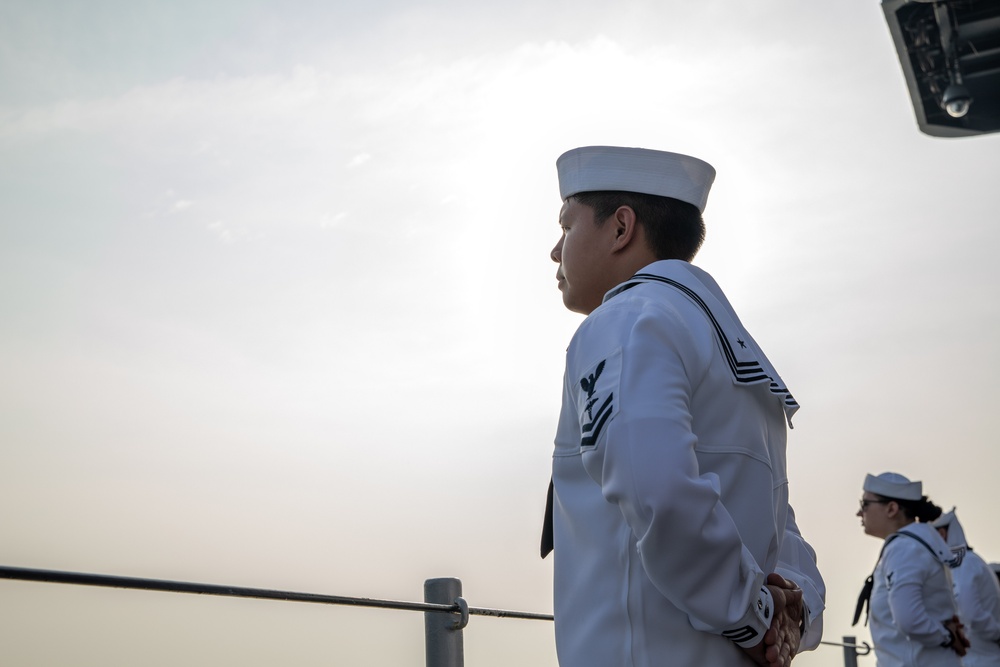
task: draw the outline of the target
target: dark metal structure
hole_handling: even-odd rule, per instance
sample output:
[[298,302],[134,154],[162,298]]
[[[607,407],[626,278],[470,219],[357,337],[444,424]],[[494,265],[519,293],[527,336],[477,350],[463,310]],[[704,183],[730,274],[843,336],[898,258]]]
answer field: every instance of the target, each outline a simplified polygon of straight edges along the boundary
[[941,137],[961,137],[1000,131],[1000,0],[882,0],[881,4],[903,71],[919,128],[925,134]]

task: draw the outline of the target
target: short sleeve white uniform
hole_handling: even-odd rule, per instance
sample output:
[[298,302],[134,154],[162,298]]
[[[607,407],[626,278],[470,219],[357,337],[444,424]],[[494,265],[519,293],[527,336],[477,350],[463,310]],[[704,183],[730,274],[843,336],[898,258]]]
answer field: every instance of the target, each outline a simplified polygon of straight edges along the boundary
[[553,458],[556,641],[560,664],[570,667],[662,667],[666,665],[749,665],[749,660],[733,642],[756,642],[770,622],[760,592],[765,573],[777,571],[802,586],[810,617],[804,647],[814,647],[820,639],[824,590],[813,551],[800,536],[789,507],[785,466],[786,418],[798,407],[711,277],[684,261],[657,261],[611,292],[580,326],[567,351],[563,402]]

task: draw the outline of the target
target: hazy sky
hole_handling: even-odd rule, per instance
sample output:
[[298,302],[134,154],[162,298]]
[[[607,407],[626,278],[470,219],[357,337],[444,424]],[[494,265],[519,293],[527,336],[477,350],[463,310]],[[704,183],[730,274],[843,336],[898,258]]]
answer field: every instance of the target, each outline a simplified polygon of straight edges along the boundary
[[[791,494],[803,532],[816,548],[829,587],[826,640],[868,631],[848,626],[857,594],[880,549],[854,518],[864,474],[894,470],[925,481],[925,492],[946,510],[955,504],[973,547],[989,561],[1000,560],[1000,536],[995,529],[1000,311],[997,215],[1000,136],[936,139],[920,134],[878,1],[830,2],[598,2],[94,1],[0,1],[0,564],[417,601],[427,577],[459,577],[471,606],[551,611],[551,564],[536,555],[567,344],[580,318],[563,310],[548,253],[558,236],[555,157],[579,145],[629,145],[691,153],[714,164],[719,174],[706,211],[708,239],[696,262],[715,276],[802,406],[789,439]],[[0,581],[0,664],[13,666],[423,665],[421,614]],[[468,666],[555,665],[551,624],[475,617],[464,635]],[[842,666],[841,649],[825,646],[795,662],[805,667]]]

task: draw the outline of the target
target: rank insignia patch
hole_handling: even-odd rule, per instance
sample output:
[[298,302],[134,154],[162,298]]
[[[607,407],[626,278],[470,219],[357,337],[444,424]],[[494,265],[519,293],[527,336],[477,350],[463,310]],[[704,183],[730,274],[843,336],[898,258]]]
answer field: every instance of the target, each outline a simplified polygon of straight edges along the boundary
[[581,448],[593,448],[597,445],[607,423],[616,411],[616,395],[620,375],[621,355],[620,350],[611,356],[599,362],[585,373],[579,380],[578,406],[581,429]]

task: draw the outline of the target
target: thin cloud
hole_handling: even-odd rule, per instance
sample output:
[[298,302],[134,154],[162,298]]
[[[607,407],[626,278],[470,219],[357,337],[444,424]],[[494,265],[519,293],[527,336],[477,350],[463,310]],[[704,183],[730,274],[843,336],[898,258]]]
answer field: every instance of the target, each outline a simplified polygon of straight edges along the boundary
[[367,153],[362,153],[353,157],[348,163],[348,167],[352,168],[357,167],[366,163],[371,160],[371,155]]

